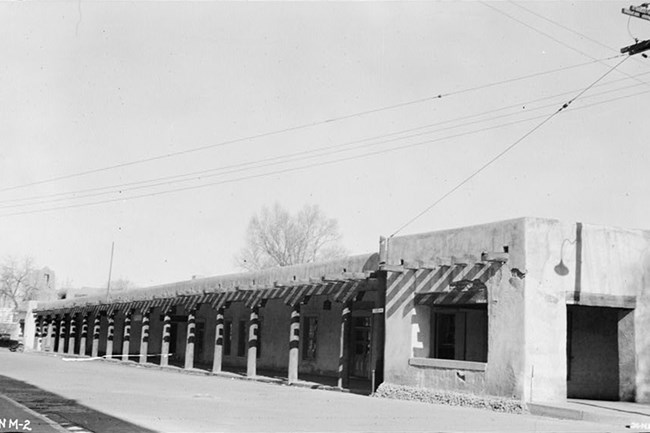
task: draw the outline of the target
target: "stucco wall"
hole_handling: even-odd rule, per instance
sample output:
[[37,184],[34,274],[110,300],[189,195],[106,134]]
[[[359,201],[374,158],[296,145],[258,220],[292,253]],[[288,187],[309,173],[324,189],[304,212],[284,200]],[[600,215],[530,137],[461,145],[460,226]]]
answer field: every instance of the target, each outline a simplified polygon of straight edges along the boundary
[[[470,263],[479,261],[483,252],[503,252],[506,246],[509,253],[509,261],[486,283],[488,296],[488,361],[484,372],[461,368],[444,369],[409,365],[409,359],[425,353],[424,345],[429,333],[425,329],[429,324],[426,317],[427,309],[422,308],[416,309],[413,302],[414,276],[406,272],[402,276],[388,275],[389,286],[393,277],[411,279],[403,283],[408,289],[399,308],[387,308],[386,329],[385,381],[395,383],[486,393],[495,395],[523,397],[524,353],[524,284],[522,280],[511,276],[511,269],[522,270],[526,268],[525,257],[525,219],[518,219],[496,223],[389,239],[387,263],[397,265],[403,262],[427,261],[432,262],[454,258]],[[410,340],[403,337],[410,334]],[[459,375],[465,378],[459,381]]]
[[[122,352],[123,339],[124,319],[124,314],[118,311],[114,318],[114,326],[113,349],[113,355],[120,355]],[[78,337],[80,334],[81,328],[78,326],[77,331]]]
[[[589,224],[564,223],[555,220],[527,218],[527,241],[526,310],[537,314],[527,314],[526,331],[528,345],[526,387],[532,389],[532,400],[560,400],[566,397],[566,310],[565,292],[570,294],[568,303],[615,308],[636,304],[632,317],[619,324],[618,338],[619,344],[620,396],[629,399],[632,394],[636,394],[637,401],[650,402],[650,272],[650,233],[646,231],[608,227]],[[555,270],[561,258],[568,272],[562,276]],[[635,376],[636,392],[630,387],[630,376]],[[635,341],[634,349],[624,342]],[[633,326],[628,322],[633,319]]]
[[[23,344],[26,351],[30,351],[34,349],[36,342],[35,334],[36,332],[36,322],[35,317],[33,313],[33,309],[37,307],[37,301],[27,301],[26,304],[26,311],[23,334]],[[14,338],[18,337],[11,337]]]
[[571,244],[564,243],[563,263],[571,270],[568,276],[557,275],[555,268],[560,262],[560,254],[564,240],[572,241],[576,239],[575,225],[548,219],[526,218],[526,249],[525,288],[525,320],[524,324],[525,346],[524,399],[528,401],[563,401],[566,397],[566,292],[573,288],[575,276],[575,253],[571,251]]
[[150,312],[148,349],[147,350],[148,354],[153,355],[148,357],[148,362],[155,363],[160,363],[161,358],[160,357],[162,341],[162,331],[163,325],[160,317],[161,313],[160,308],[155,308]]

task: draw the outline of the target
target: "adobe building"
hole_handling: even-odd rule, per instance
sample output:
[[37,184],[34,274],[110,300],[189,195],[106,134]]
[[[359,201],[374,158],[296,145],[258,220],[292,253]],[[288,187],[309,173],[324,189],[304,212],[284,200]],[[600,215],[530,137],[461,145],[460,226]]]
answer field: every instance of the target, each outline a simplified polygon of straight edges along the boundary
[[259,374],[281,376],[289,383],[316,377],[342,388],[365,386],[369,392],[383,382],[520,399],[524,402],[556,402],[572,398],[650,402],[650,232],[534,218],[523,218],[463,228],[382,239],[377,252],[321,263],[297,265],[255,272],[199,279],[119,293],[108,297],[90,297],[43,303],[34,310],[35,333],[28,336],[25,346],[40,350],[120,359],[126,361],[207,369],[218,374],[227,369],[255,377]]

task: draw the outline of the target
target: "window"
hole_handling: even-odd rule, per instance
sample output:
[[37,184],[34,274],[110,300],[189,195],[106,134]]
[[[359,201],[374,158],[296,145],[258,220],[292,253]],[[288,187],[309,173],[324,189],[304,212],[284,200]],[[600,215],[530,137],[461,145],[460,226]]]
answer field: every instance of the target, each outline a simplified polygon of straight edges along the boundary
[[246,352],[247,336],[247,322],[244,320],[240,320],[238,328],[238,339],[237,356],[241,357],[245,356]]
[[444,306],[432,308],[431,321],[431,337],[432,341],[430,353],[431,358],[483,362],[487,362],[487,308],[484,304],[475,306],[451,307]]
[[223,353],[225,357],[231,355],[232,337],[232,321],[228,320],[224,322],[223,333]]
[[303,343],[302,354],[302,360],[312,360],[316,359],[317,345],[317,337],[318,321],[317,317],[305,317],[303,320],[303,335],[302,339]]
[[456,317],[456,313],[435,313],[435,334],[434,338],[436,343],[435,346],[435,357],[443,359],[455,359],[456,338],[456,331],[455,327]]

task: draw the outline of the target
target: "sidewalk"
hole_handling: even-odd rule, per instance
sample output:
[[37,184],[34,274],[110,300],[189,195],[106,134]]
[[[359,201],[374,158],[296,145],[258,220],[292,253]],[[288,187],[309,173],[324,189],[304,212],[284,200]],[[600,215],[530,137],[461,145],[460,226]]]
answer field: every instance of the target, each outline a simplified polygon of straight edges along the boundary
[[628,402],[573,399],[569,399],[563,403],[528,403],[527,406],[531,414],[556,418],[594,422],[604,424],[615,426],[622,428],[629,428],[633,431],[650,431],[650,405]]
[[43,416],[3,395],[0,394],[0,432],[7,432],[30,431],[33,433],[55,433],[68,432],[64,428],[49,420]]

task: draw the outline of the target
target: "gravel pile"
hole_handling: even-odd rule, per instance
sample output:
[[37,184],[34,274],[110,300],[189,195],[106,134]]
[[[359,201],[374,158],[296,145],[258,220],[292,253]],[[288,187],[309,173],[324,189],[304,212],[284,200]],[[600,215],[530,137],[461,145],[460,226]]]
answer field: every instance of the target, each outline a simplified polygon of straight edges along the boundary
[[435,390],[423,388],[383,383],[373,395],[376,397],[415,401],[428,403],[445,404],[455,406],[489,409],[497,412],[514,413],[521,413],[525,412],[524,405],[518,400],[489,396],[483,396],[457,392]]

